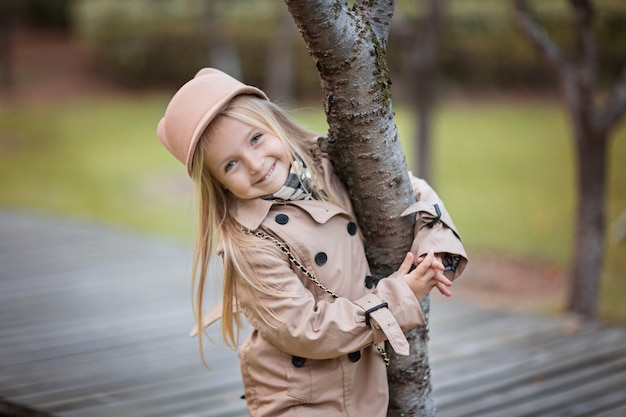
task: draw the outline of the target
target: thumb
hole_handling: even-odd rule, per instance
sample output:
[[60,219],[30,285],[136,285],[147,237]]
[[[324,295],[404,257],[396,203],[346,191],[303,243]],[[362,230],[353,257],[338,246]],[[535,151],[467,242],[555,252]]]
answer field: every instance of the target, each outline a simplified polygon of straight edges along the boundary
[[401,265],[398,270],[399,273],[403,274],[407,274],[410,270],[413,263],[413,259],[414,259],[413,255],[411,252],[407,252],[407,253]]

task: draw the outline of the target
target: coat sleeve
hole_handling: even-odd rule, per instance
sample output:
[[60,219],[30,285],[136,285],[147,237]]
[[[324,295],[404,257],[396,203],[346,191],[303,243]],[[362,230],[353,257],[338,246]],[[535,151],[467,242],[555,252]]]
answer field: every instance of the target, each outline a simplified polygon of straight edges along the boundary
[[[238,300],[247,319],[262,337],[279,349],[289,354],[314,359],[326,359],[338,357],[388,339],[398,354],[408,355],[408,346],[403,331],[425,323],[418,301],[402,277],[392,276],[382,281],[377,289],[354,301],[342,297],[334,298],[327,294],[319,295],[319,290],[307,288],[298,274],[293,271],[287,258],[279,249],[269,242],[261,242],[254,253],[247,254],[253,261],[253,267],[259,278],[272,290],[283,295],[269,294],[243,285],[238,290]],[[376,309],[366,318],[366,311],[387,303],[385,307]],[[317,296],[311,291],[318,292]],[[260,309],[254,306],[265,307]]]
[[463,271],[467,265],[468,259],[459,234],[443,202],[434,190],[425,180],[415,177],[409,172],[415,196],[417,201],[405,210],[401,215],[405,216],[415,213],[416,217],[413,241],[411,251],[416,257],[424,256],[431,248],[436,253],[444,254],[445,275],[451,280],[456,279]]

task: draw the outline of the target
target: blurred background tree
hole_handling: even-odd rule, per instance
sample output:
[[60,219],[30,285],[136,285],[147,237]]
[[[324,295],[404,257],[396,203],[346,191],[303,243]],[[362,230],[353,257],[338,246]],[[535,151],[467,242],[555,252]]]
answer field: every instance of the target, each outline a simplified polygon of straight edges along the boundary
[[[106,63],[108,74],[123,82],[135,85],[152,86],[156,84],[172,86],[183,82],[201,65],[207,65],[210,59],[206,27],[210,4],[214,21],[220,25],[216,38],[232,40],[239,53],[242,75],[248,82],[266,87],[268,62],[277,55],[270,53],[279,28],[286,26],[297,36],[295,26],[283,23],[289,17],[282,0],[173,0],[169,1],[151,0],[55,0],[65,5],[61,9],[66,13],[75,12],[64,20],[72,22],[78,36],[88,42],[101,62]],[[441,64],[436,79],[444,92],[460,88],[518,92],[557,91],[551,76],[540,59],[513,25],[511,3],[497,0],[447,0],[441,16],[439,55]],[[598,24],[593,28],[598,47],[599,81],[605,82],[618,76],[621,64],[626,58],[626,37],[622,28],[626,17],[626,3],[618,0],[598,0]],[[295,99],[318,98],[319,85],[315,70],[300,39],[285,45],[283,51],[293,53]],[[544,26],[560,42],[571,42],[568,31],[569,19],[565,2],[547,2],[533,1],[533,5]],[[397,0],[397,10],[413,25],[425,22],[429,10],[423,1]],[[390,47],[392,69],[399,70],[405,56],[392,39]],[[399,85],[395,95],[400,99],[407,98]],[[222,47],[218,41],[212,48]]]
[[568,111],[575,146],[577,178],[577,214],[575,224],[575,235],[570,267],[570,287],[568,303],[568,310],[594,320],[598,314],[599,292],[606,237],[608,159],[609,139],[626,111],[626,64],[620,69],[621,75],[613,88],[600,89],[596,81],[598,64],[596,56],[596,43],[592,34],[592,29],[597,13],[590,0],[570,0],[571,27],[570,34],[570,49],[565,49],[553,41],[550,36],[535,19],[525,0],[514,0],[517,21],[530,42],[547,62],[557,76],[563,101]]
[[72,14],[73,0],[4,0],[3,3],[8,3],[13,2],[15,6],[15,11],[22,22],[30,26],[38,28],[57,29],[71,29],[73,23]]
[[[183,82],[201,65],[208,65],[211,60],[211,50],[223,47],[220,42],[211,42],[208,28],[211,23],[220,25],[217,31],[211,30],[215,38],[231,42],[238,53],[242,74],[246,81],[264,87],[267,82],[270,57],[275,58],[269,45],[276,45],[278,28],[285,27],[283,33],[293,32],[296,40],[284,45],[283,51],[293,53],[294,99],[319,98],[319,85],[315,71],[294,26],[283,23],[289,16],[281,0],[52,0],[5,0],[5,4],[14,3],[16,15],[22,24],[38,28],[50,28],[70,31],[90,46],[104,73],[122,83],[138,87],[175,86]],[[492,92],[556,92],[557,88],[542,61],[519,33],[513,22],[511,3],[498,0],[447,0],[440,14],[439,70],[436,79],[443,92],[474,89]],[[597,19],[592,31],[597,42],[598,78],[601,85],[618,77],[621,66],[626,59],[626,38],[623,27],[626,20],[626,3],[620,0],[596,0]],[[529,2],[542,24],[557,42],[567,45],[572,40],[569,34],[569,19],[566,1],[549,2],[534,0]],[[398,0],[396,9],[411,25],[424,24],[429,11],[425,1]],[[405,57],[392,38],[390,45],[390,62],[393,70],[399,70]],[[394,95],[399,99],[405,99],[407,92],[398,81]]]

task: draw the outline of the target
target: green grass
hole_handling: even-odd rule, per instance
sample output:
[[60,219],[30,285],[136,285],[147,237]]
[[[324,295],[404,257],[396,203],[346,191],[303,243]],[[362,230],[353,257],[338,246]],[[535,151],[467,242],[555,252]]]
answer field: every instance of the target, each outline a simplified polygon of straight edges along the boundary
[[[192,242],[195,219],[191,184],[181,164],[168,154],[158,141],[155,130],[167,102],[167,96],[147,95],[137,97],[97,99],[40,107],[0,108],[0,206],[77,216]],[[570,256],[574,208],[573,149],[565,114],[556,102],[500,102],[495,103],[447,104],[437,112],[434,135],[434,185],[446,203],[470,251],[486,250],[531,260],[565,266]],[[612,242],[607,239],[607,254],[601,301],[601,317],[607,321],[626,323],[626,306],[620,298],[626,293],[626,241]],[[613,135],[610,154],[609,203],[608,221],[611,225],[626,209],[626,124]],[[402,107],[397,107],[397,121],[407,154],[412,152],[413,117]],[[299,121],[316,131],[324,132],[326,124],[319,108],[297,112]]]
[[[566,270],[571,254],[575,211],[574,149],[566,115],[558,103],[540,102],[499,102],[495,103],[449,104],[439,109],[434,128],[434,185],[445,202],[464,238],[464,244],[472,250],[483,250],[512,255],[526,259],[556,264]],[[613,133],[609,154],[608,231],[604,272],[601,291],[601,316],[606,322],[626,323],[626,305],[622,299],[626,292],[626,235],[619,243],[610,237],[618,228],[616,223],[619,216],[626,216],[626,121]],[[397,116],[399,129],[406,145],[405,154],[412,155],[411,139],[415,127],[410,114],[400,111]]]
[[188,240],[192,237],[193,215],[192,188],[183,168],[160,144],[156,135],[156,125],[167,103],[166,98],[157,96],[136,98],[86,101],[42,108],[16,108],[0,112],[0,204],[10,207],[26,207],[41,211],[80,216],[135,228],[143,231],[174,236]]
[[[441,109],[435,122],[434,137],[433,185],[443,197],[459,228],[465,232],[467,245],[480,248],[497,248],[532,258],[563,262],[569,254],[574,196],[572,152],[567,132],[567,125],[557,105],[542,103],[500,104],[449,105]],[[406,143],[406,155],[412,155],[412,147],[407,139],[412,137],[413,127],[408,116],[402,113],[398,116],[401,133]]]

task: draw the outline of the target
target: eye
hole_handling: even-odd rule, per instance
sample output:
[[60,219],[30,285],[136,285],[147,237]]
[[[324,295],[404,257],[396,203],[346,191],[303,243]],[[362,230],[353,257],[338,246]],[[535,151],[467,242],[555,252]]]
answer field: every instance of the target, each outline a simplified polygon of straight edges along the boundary
[[236,163],[236,161],[230,161],[225,165],[224,170],[225,172],[229,172],[231,169],[235,167]]
[[263,134],[258,133],[252,136],[250,143],[253,145],[255,144],[261,139],[262,135]]

